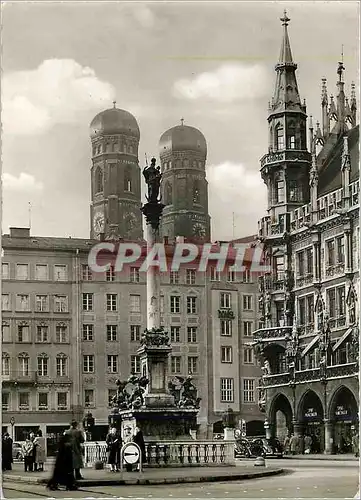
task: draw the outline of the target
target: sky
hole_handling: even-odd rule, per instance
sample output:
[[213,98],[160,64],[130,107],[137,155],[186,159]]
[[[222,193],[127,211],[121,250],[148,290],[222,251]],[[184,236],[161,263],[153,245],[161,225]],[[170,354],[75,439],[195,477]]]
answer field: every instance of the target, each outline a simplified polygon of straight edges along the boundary
[[114,98],[118,107],[130,111],[137,119],[141,132],[139,160],[143,168],[145,154],[159,158],[158,141],[163,132],[181,121],[202,131],[208,143],[207,176],[209,184],[209,209],[212,221],[212,240],[225,240],[257,233],[257,221],[266,213],[266,189],[260,176],[260,159],[268,149],[267,111],[275,80],[274,67],[278,60],[282,35],[281,17],[285,8],[290,19],[289,32],[294,61],[298,64],[297,76],[301,99],[306,98],[308,114],[320,120],[320,90],[322,77],[327,77],[329,94],[336,94],[337,68],[343,45],[346,91],[349,95],[351,81],[358,81],[359,19],[358,2],[162,2],[156,3],[128,2],[15,2],[2,3],[2,139],[3,233],[10,227],[28,227],[31,220],[31,234],[39,236],[89,237],[91,147],[89,136],[89,124],[97,113],[112,106]]

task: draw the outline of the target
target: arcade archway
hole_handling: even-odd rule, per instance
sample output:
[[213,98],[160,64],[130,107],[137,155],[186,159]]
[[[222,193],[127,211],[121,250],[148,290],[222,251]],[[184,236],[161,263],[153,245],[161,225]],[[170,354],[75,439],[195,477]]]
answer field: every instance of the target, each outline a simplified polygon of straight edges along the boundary
[[298,412],[298,421],[302,424],[304,436],[308,435],[312,438],[311,453],[322,453],[324,450],[324,411],[322,403],[318,395],[313,391],[309,389],[303,396],[300,402]]
[[358,406],[357,401],[352,391],[345,386],[342,386],[336,390],[331,399],[329,407],[329,418],[333,425],[333,453],[352,453],[352,437],[357,432],[358,426]]
[[273,437],[277,437],[282,443],[286,436],[290,434],[292,430],[292,422],[293,414],[291,405],[287,397],[283,394],[278,394],[274,399],[271,404],[269,414],[269,418],[271,426]]

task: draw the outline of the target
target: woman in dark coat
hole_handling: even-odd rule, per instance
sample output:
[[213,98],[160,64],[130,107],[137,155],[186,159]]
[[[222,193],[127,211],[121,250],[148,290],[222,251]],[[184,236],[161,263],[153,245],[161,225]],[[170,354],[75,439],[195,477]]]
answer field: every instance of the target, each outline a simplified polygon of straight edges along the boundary
[[121,436],[119,434],[116,428],[112,428],[106,438],[107,449],[108,455],[108,462],[110,465],[112,471],[116,472],[119,470],[120,462],[120,452],[122,444]]
[[3,437],[2,442],[2,470],[5,471],[12,470],[12,464],[13,460],[12,453],[12,444],[13,444],[12,440],[7,432],[6,432]]
[[72,440],[70,434],[64,434],[59,441],[59,446],[55,464],[53,474],[46,487],[51,490],[58,490],[60,485],[65,486],[67,490],[76,490],[77,488],[74,476],[73,460]]
[[143,434],[139,427],[137,427],[136,426],[135,431],[133,438],[133,442],[137,444],[139,447],[141,451],[142,464],[144,464],[146,461],[146,449]]

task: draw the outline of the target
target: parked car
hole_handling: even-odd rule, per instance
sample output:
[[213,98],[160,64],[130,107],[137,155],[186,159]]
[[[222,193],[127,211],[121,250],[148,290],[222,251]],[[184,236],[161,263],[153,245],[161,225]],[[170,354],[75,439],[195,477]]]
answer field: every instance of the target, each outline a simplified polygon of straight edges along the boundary
[[23,459],[22,446],[19,442],[14,442],[13,445],[12,451],[13,459],[20,460],[22,460]]
[[279,440],[275,438],[271,439],[267,439],[262,437],[263,438],[259,438],[251,439],[243,438],[237,439],[235,446],[235,457],[238,458],[244,457],[249,458],[261,456],[266,458],[267,457],[277,457],[281,458],[283,455],[283,449],[281,444]]

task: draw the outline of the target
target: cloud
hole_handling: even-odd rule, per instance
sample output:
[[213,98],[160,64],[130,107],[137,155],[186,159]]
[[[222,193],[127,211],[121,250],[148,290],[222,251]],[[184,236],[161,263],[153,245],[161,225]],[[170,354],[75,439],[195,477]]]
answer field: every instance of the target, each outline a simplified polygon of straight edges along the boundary
[[16,135],[24,135],[41,134],[56,124],[76,123],[79,119],[81,113],[99,110],[107,106],[113,99],[115,95],[115,89],[109,83],[100,81],[92,68],[82,66],[72,59],[49,59],[43,61],[36,69],[27,71],[18,71],[4,75],[2,91],[2,119],[4,132]]
[[191,100],[206,99],[225,103],[240,100],[247,100],[259,98],[269,93],[268,73],[264,67],[260,65],[256,65],[250,66],[238,64],[226,64],[221,66],[213,72],[205,72],[198,75],[191,79],[181,79],[175,82],[173,86],[173,93],[175,97]]
[[265,215],[267,194],[265,186],[258,171],[249,170],[241,163],[226,162],[216,165],[211,165],[207,167],[207,179],[209,183],[209,195],[210,205],[209,210],[212,215],[212,228],[217,227],[217,232],[211,236],[214,239],[229,239],[233,237],[233,213],[235,229],[234,236],[238,237],[255,234],[257,233],[257,223],[259,219]]
[[29,174],[21,172],[18,177],[8,173],[4,173],[2,177],[3,186],[5,191],[28,192],[38,192],[43,190],[43,184],[35,179],[35,177]]

